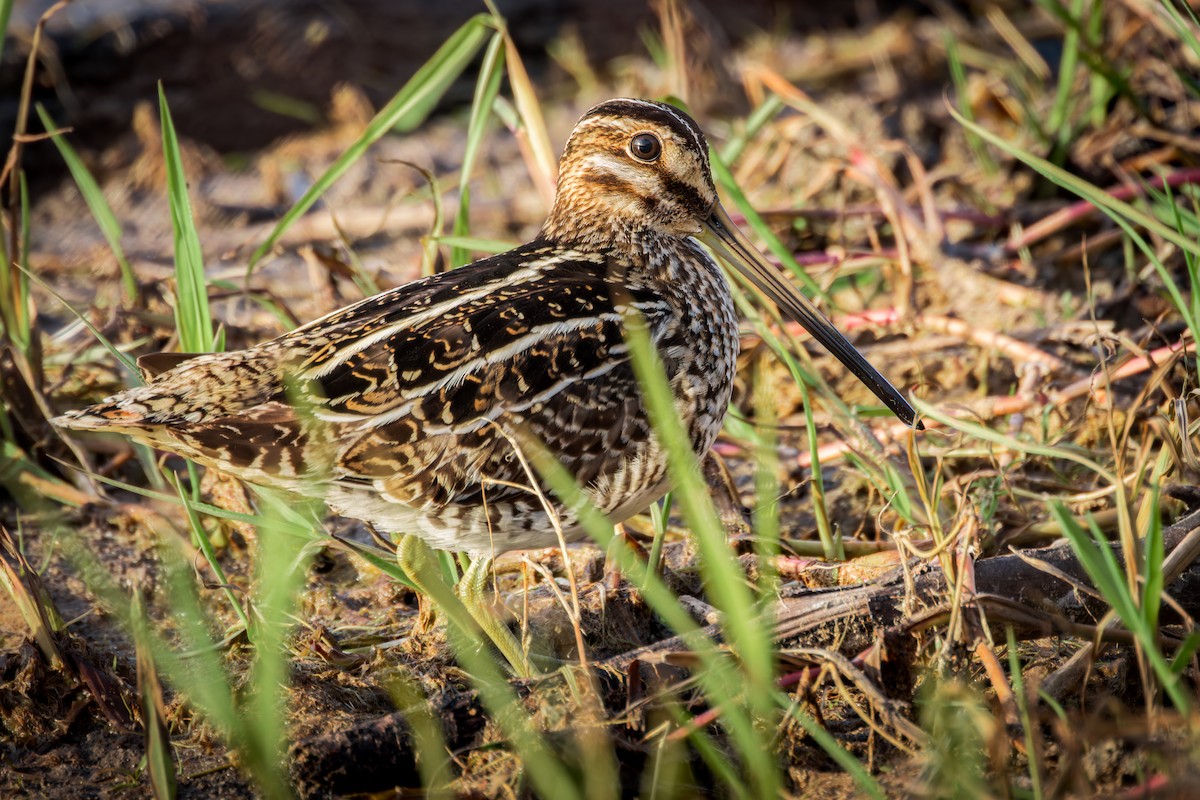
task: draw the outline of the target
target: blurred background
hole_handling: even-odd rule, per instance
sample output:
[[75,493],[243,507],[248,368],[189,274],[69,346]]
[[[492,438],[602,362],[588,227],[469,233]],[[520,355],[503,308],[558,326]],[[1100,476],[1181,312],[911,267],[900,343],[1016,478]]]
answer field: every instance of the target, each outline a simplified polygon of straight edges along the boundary
[[[257,150],[286,135],[330,122],[330,102],[336,85],[356,86],[375,107],[381,106],[456,29],[485,6],[475,0],[338,0],[77,0],[56,13],[47,24],[34,100],[43,103],[59,124],[75,127],[75,146],[101,151],[128,135],[138,102],[156,102],[156,82],[164,82],[180,135],[227,155]],[[619,57],[646,53],[647,37],[653,38],[664,4],[637,0],[503,0],[497,3],[536,83],[549,89],[585,67],[608,75]],[[928,4],[911,0],[876,0],[854,3],[815,3],[802,0],[707,0],[687,4],[696,30],[710,41],[691,41],[695,57],[722,61],[748,38],[765,34],[812,34],[873,21],[903,9],[927,14]],[[0,71],[0,132],[13,130],[34,25],[54,3],[47,0],[28,0],[14,5]],[[29,147],[24,157],[36,189],[44,188],[63,174],[62,161],[48,143]],[[447,93],[447,106],[470,102],[473,81],[468,75]]]

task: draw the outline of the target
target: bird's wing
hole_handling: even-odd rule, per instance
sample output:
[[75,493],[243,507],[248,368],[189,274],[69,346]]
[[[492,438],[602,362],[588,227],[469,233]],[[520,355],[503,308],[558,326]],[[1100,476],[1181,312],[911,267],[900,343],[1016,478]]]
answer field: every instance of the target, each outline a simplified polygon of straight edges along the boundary
[[646,318],[654,340],[670,337],[672,314],[649,292],[612,296],[624,286],[613,265],[599,257],[532,248],[489,260],[362,301],[260,347],[276,355],[282,374],[252,405],[190,419],[162,420],[144,439],[256,481],[303,477],[376,491],[395,501],[416,506],[478,501],[481,494],[497,500],[530,481],[506,437],[520,431],[545,442],[585,483],[610,470],[626,447],[650,436],[621,327],[624,306],[636,307]]
[[576,259],[560,254],[552,267],[516,280],[501,278],[487,291],[447,302],[435,314],[427,314],[344,359],[333,370],[318,363],[309,368],[324,395],[315,416],[327,423],[344,426],[351,443],[340,455],[336,471],[350,480],[368,481],[388,498],[410,505],[426,506],[504,498],[532,480],[514,454],[513,436],[530,435],[543,442],[586,483],[615,468],[626,448],[649,437],[636,380],[631,368],[622,329],[623,305],[642,311],[655,339],[669,336],[671,315],[650,293],[613,297],[623,284],[604,261]]

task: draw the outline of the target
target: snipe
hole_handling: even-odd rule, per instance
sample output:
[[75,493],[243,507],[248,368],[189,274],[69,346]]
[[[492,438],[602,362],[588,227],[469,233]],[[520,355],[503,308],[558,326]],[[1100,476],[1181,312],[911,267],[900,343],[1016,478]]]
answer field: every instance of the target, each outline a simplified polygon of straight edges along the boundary
[[[592,501],[616,523],[641,511],[668,490],[666,459],[651,431],[622,333],[622,315],[631,307],[643,316],[666,369],[694,450],[703,456],[717,435],[730,398],[738,346],[738,321],[725,277],[704,247],[738,269],[829,349],[906,423],[916,424],[913,408],[743,236],[717,201],[704,135],[692,119],[670,105],[620,98],[593,107],[578,122],[563,152],[555,206],[537,238],[513,250],[367,298],[268,342],[237,352],[149,359],[148,366],[165,369],[146,384],[54,420],[61,428],[114,431],[257,483],[320,498],[336,511],[405,537],[399,556],[426,585],[422,540],[436,547],[472,553],[475,565],[463,582],[471,611],[514,664],[511,636],[477,603],[492,555],[509,550],[554,545],[557,537],[540,500],[520,486],[529,482],[506,433],[519,429],[538,438],[572,470]],[[582,536],[568,509],[558,509],[567,538]]]

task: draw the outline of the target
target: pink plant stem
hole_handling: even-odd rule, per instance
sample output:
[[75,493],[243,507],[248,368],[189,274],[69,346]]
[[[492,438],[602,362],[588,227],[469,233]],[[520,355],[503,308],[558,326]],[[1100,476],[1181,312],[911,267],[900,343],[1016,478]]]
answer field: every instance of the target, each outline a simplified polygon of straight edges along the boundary
[[1051,398],[1055,405],[1059,404],[1091,392],[1095,401],[1099,403],[1105,402],[1107,398],[1106,386],[1110,383],[1149,370],[1160,364],[1171,355],[1178,352],[1190,353],[1195,352],[1196,342],[1185,343],[1181,341],[1174,344],[1159,348],[1142,357],[1135,357],[1124,363],[1110,373],[1098,372],[1067,386]]
[[[1022,233],[1005,244],[1005,251],[1010,255],[1041,240],[1066,227],[1096,210],[1096,206],[1088,201],[1079,201],[1057,211],[1024,229]],[[1154,189],[1162,189],[1164,185],[1172,187],[1196,183],[1200,183],[1200,167],[1180,170],[1165,176],[1159,175],[1146,181],[1147,186]],[[1125,201],[1144,194],[1146,190],[1144,186],[1123,184],[1109,188],[1107,193],[1115,199]]]
[[[1071,384],[1048,398],[1047,403],[1057,408],[1092,391],[1102,400],[1105,384],[1144,372],[1160,364],[1168,357],[1177,352],[1195,353],[1196,342],[1185,343],[1181,341],[1155,350],[1143,357],[1132,358],[1113,370],[1106,380],[1103,373],[1087,377]],[[988,399],[967,409],[954,409],[947,412],[958,418],[988,419],[1024,412],[1035,405],[1035,397],[997,396]],[[874,436],[885,446],[901,441],[911,431],[904,423],[897,422],[874,430]],[[853,447],[848,441],[836,441],[822,446],[817,451],[818,459],[824,464],[843,458]],[[798,455],[798,464],[803,468],[811,467],[811,453],[806,450]],[[938,429],[942,424],[934,420],[924,420],[927,429]]]

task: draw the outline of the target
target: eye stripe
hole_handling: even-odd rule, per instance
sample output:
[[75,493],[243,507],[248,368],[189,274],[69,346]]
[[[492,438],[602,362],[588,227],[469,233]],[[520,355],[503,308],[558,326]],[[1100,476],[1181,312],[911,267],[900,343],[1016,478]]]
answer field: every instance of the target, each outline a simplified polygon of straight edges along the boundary
[[666,195],[680,200],[685,206],[698,215],[708,213],[710,204],[706,202],[693,186],[677,179],[661,170],[661,178],[663,182],[663,188]]

